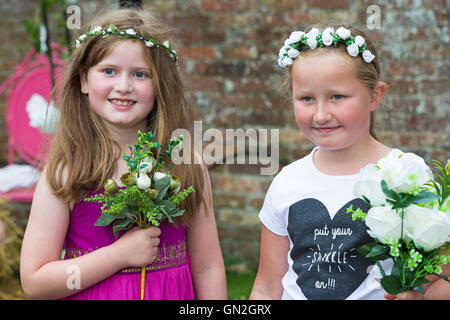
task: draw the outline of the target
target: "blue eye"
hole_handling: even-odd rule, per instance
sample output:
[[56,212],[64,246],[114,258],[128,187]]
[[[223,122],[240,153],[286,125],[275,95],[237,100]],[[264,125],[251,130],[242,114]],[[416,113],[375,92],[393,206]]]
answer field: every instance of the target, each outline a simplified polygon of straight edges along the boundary
[[103,73],[107,75],[113,75],[115,73],[114,69],[108,68],[107,68],[103,70]]
[[312,101],[312,97],[306,96],[307,97],[303,97],[302,100],[306,102],[311,102]]
[[147,77],[146,73],[139,71],[135,73],[135,77],[138,78],[143,78]]
[[344,96],[339,94],[335,94],[337,95],[333,95],[333,98],[336,100],[340,100],[344,98]]

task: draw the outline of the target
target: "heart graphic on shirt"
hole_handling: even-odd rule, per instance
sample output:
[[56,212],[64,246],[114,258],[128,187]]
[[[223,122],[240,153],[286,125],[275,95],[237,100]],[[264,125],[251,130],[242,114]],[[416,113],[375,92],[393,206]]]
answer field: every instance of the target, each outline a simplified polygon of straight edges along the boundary
[[364,222],[360,220],[352,221],[352,215],[345,210],[351,205],[354,209],[359,208],[365,212],[370,208],[362,199],[355,199],[342,206],[331,220],[328,210],[322,202],[316,199],[308,198],[299,201],[291,205],[289,209],[288,226],[287,230],[293,245],[290,255],[293,261],[293,269],[298,276],[296,283],[306,298],[312,300],[320,299],[339,300],[347,298],[360,286],[367,276],[367,268],[374,263],[365,258],[357,252],[358,247],[371,241],[371,237],[367,233],[367,228]]

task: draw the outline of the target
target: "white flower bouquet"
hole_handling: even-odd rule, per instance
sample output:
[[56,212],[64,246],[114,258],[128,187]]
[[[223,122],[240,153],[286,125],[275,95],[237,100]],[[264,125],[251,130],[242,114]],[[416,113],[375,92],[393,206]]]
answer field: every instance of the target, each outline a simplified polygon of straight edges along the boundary
[[[354,194],[372,206],[366,214],[360,209],[355,210],[350,206],[346,211],[353,214],[353,220],[363,219],[368,229],[368,233],[375,241],[362,246],[357,250],[365,257],[376,261],[382,275],[381,285],[389,294],[397,294],[404,291],[414,289],[424,292],[421,285],[427,283],[426,275],[434,274],[449,282],[448,278],[440,275],[443,265],[450,261],[450,198],[450,176],[449,171],[450,159],[445,166],[437,161],[433,161],[438,172],[434,175],[421,157],[411,153],[405,153],[395,150],[386,157],[379,160],[377,164],[371,164],[361,169],[358,181],[354,187]],[[386,275],[379,261],[392,257],[394,264],[390,275]]]
[[[176,176],[170,174],[172,160],[171,155],[173,149],[177,146],[181,148],[183,137],[178,138],[172,138],[166,148],[154,140],[154,136],[151,132],[145,133],[138,132],[138,142],[133,147],[129,146],[130,155],[126,155],[123,151],[122,156],[129,166],[129,171],[121,175],[121,180],[125,186],[120,188],[113,179],[108,179],[104,185],[104,193],[85,198],[84,201],[95,201],[103,204],[101,208],[102,213],[96,222],[95,226],[105,226],[112,225],[114,234],[117,238],[120,232],[128,230],[137,225],[141,230],[151,225],[159,226],[161,221],[165,219],[172,223],[174,218],[182,215],[185,211],[177,207],[190,193],[195,191],[192,185],[180,192],[180,179]],[[141,300],[144,295],[145,267],[141,268],[142,282]],[[153,156],[156,152],[158,156],[156,160]],[[166,156],[169,160],[167,165],[165,162]]]

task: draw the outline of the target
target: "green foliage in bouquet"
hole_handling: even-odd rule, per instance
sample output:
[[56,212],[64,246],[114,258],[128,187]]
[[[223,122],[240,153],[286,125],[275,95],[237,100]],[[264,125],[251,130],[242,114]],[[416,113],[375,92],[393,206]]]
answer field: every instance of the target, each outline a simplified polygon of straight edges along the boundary
[[[155,141],[152,132],[144,133],[138,131],[138,142],[133,147],[129,146],[130,155],[122,154],[123,159],[128,163],[129,171],[121,175],[121,180],[126,187],[119,188],[113,179],[109,179],[104,185],[105,192],[84,199],[86,201],[95,201],[103,204],[101,208],[102,213],[95,225],[104,226],[112,225],[116,239],[120,232],[128,230],[137,224],[141,228],[145,228],[151,225],[158,226],[162,220],[167,219],[172,223],[174,218],[182,215],[185,212],[177,207],[189,194],[195,191],[192,186],[180,192],[180,181],[178,177],[170,175],[171,161],[171,152],[177,146],[181,147],[183,137],[171,139],[169,145],[164,149],[162,145]],[[166,166],[165,157],[169,159],[166,172],[160,171]],[[158,152],[157,160],[152,156]]]
[[[420,186],[414,186],[410,192],[400,192],[390,189],[385,180],[381,179],[380,186],[385,198],[385,204],[374,206],[366,214],[360,209],[355,210],[350,206],[346,211],[352,214],[353,220],[360,219],[364,220],[369,228],[369,234],[374,238],[374,242],[368,243],[358,248],[359,253],[365,257],[375,261],[382,274],[381,285],[389,294],[397,294],[404,291],[415,289],[423,292],[421,285],[428,283],[426,276],[433,274],[444,280],[449,281],[447,277],[442,276],[442,266],[450,262],[450,245],[448,241],[450,198],[450,186],[449,161],[446,166],[437,161],[433,161],[439,174],[433,174],[434,178]],[[392,258],[394,262],[391,274],[387,275],[379,262],[388,258]],[[371,206],[370,200],[365,196],[361,197]],[[374,215],[377,223],[372,223]],[[390,234],[383,238],[382,234]],[[387,222],[385,227],[383,221]]]

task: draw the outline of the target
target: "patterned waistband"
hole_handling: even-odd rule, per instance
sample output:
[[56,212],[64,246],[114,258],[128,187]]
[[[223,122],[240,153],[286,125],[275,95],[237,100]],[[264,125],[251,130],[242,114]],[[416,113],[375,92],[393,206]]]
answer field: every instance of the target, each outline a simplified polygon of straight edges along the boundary
[[[177,243],[171,244],[162,243],[158,248],[157,256],[155,261],[151,264],[146,267],[146,271],[154,271],[181,265],[185,264],[187,262],[186,249],[186,245],[185,241],[178,241]],[[86,250],[79,248],[66,248],[66,257],[71,258],[75,258],[91,252],[95,250],[91,249]],[[141,267],[129,267],[120,270],[119,273],[128,273],[141,272]]]

